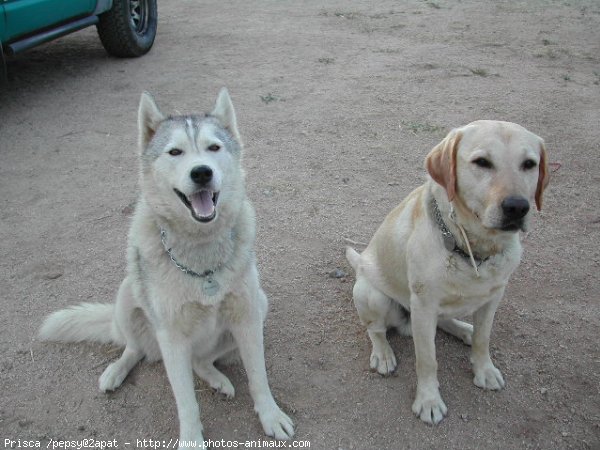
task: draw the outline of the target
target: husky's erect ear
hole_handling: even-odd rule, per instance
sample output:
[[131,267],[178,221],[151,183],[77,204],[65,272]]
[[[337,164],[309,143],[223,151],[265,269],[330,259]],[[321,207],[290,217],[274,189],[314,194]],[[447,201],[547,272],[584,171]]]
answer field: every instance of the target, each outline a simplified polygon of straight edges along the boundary
[[439,184],[445,188],[449,201],[452,202],[456,195],[457,184],[456,169],[456,161],[458,146],[462,137],[462,132],[455,129],[450,132],[439,144],[432,149],[426,158],[426,168],[431,177]]
[[542,199],[543,193],[549,182],[549,177],[550,179],[548,168],[547,158],[545,146],[543,140],[540,145],[540,153],[539,172],[537,186],[535,196],[535,200],[538,211],[542,209]]
[[157,131],[159,125],[165,118],[158,108],[152,96],[147,92],[143,92],[141,96],[138,112],[139,145],[142,153]]
[[241,141],[237,125],[236,114],[230,97],[227,88],[222,88],[219,93],[213,110],[210,115],[216,118],[220,122],[222,126],[228,130],[240,145]]

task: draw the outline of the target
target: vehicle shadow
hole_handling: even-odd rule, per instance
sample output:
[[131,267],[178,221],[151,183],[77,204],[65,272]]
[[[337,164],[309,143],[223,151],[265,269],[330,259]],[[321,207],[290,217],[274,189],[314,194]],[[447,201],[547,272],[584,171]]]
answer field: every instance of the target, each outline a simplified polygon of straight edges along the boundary
[[10,56],[5,55],[6,69],[6,76],[4,82],[0,84],[0,97],[2,105],[13,100],[18,100],[23,94],[32,94],[61,86],[70,79],[79,79],[88,77],[112,61],[119,61],[119,59],[109,56],[103,48],[94,29],[90,29],[47,43],[19,54]]

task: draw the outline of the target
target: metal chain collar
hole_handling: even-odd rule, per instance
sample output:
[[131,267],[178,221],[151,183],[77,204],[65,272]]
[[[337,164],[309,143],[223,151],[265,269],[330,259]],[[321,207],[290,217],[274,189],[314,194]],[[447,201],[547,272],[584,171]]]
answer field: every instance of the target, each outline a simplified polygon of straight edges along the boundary
[[[447,250],[456,253],[466,259],[470,259],[470,255],[459,246],[456,239],[452,233],[448,228],[439,209],[437,202],[433,196],[431,202],[434,219],[440,230],[442,235],[444,244]],[[489,257],[483,259],[474,254],[473,257],[478,266],[485,262]]]
[[183,272],[189,275],[200,278],[209,278],[214,274],[216,270],[220,269],[221,265],[220,265],[214,270],[207,270],[202,273],[195,272],[195,271],[183,265],[176,260],[172,253],[172,248],[169,248],[166,242],[166,232],[161,226],[160,231],[161,240],[164,247],[171,260],[177,268],[178,268]]
[[[445,240],[450,239],[454,240],[454,244],[456,245],[456,240],[451,232],[447,227],[442,217],[441,212],[439,209],[437,202],[432,195],[432,207],[435,220]],[[452,248],[448,250],[453,250]]]

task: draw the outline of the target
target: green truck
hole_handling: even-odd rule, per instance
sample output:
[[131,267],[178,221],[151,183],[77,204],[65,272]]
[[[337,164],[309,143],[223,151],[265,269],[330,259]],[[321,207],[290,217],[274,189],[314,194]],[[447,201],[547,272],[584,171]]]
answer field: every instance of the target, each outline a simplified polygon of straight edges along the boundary
[[147,53],[153,45],[157,26],[157,0],[0,0],[0,58],[18,53],[40,44],[93,25],[96,26],[102,44],[109,54],[119,57],[136,57]]

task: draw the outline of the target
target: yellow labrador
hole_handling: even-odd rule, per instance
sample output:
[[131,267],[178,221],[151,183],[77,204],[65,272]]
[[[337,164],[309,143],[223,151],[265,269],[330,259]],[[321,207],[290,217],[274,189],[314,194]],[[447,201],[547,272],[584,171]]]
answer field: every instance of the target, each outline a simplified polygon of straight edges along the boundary
[[[490,359],[489,342],[494,315],[510,276],[519,264],[522,251],[518,231],[526,231],[530,221],[532,201],[541,209],[543,192],[548,182],[548,175],[545,146],[541,138],[515,123],[481,120],[451,131],[426,157],[426,167],[431,177],[425,184],[415,190],[388,215],[362,254],[348,247],[345,255],[356,272],[356,281],[353,291],[354,301],[361,321],[366,327],[372,343],[371,368],[383,375],[393,372],[396,367],[396,358],[386,338],[386,329],[396,327],[403,335],[412,333],[415,347],[418,385],[412,410],[424,422],[438,424],[448,412],[439,392],[435,346],[436,326],[472,345],[471,357],[475,385],[484,389],[499,390],[505,383],[501,373]],[[473,326],[454,318],[473,313]]]

